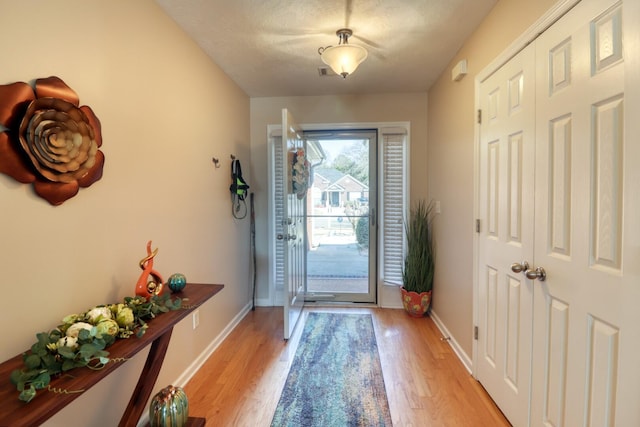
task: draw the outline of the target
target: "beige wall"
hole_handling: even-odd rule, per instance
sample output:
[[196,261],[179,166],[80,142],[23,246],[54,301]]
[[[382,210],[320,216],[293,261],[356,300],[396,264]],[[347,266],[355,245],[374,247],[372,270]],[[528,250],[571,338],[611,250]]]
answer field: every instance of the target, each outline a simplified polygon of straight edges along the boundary
[[[438,316],[470,359],[472,353],[473,301],[473,261],[474,199],[474,122],[476,116],[474,102],[474,80],[477,74],[505,49],[555,3],[555,0],[500,0],[482,24],[466,42],[429,92],[428,137],[428,172],[430,197],[441,201],[441,211],[435,231],[438,251],[433,306]],[[451,67],[462,59],[468,60],[468,75],[459,82],[452,82],[450,78]]]
[[[172,343],[156,389],[174,382],[250,301],[250,279],[245,260],[249,253],[249,221],[234,221],[230,214],[229,185],[229,157],[232,153],[249,163],[249,98],[151,1],[31,0],[27,2],[0,0],[0,38],[4,41],[1,54],[0,85],[54,75],[61,77],[79,94],[81,102],[91,106],[102,123],[106,161],[103,179],[57,208],[34,196],[30,187],[0,174],[0,264],[2,296],[0,360],[5,360],[27,349],[35,340],[35,334],[55,327],[64,315],[85,310],[97,304],[114,302],[133,294],[147,240],[160,249],[154,266],[166,278],[173,272],[183,272],[191,282],[224,283],[227,288],[200,308],[200,327],[193,332],[189,317],[175,328]],[[132,391],[146,355],[146,350],[54,417],[47,425],[74,426],[116,425]],[[214,169],[211,159],[214,155],[222,160],[222,168]]]
[[[65,80],[96,113],[102,123],[106,161],[103,179],[57,208],[34,196],[30,187],[0,174],[0,266],[4,303],[0,321],[6,325],[0,348],[0,360],[5,360],[26,349],[35,339],[35,333],[54,327],[64,315],[130,295],[140,271],[137,264],[149,239],[160,249],[155,266],[165,276],[180,270],[193,282],[225,283],[226,289],[200,309],[200,328],[192,332],[189,318],[178,325],[157,388],[174,382],[249,302],[249,220],[233,220],[229,212],[229,154],[236,154],[245,164],[245,175],[256,195],[258,267],[258,298],[267,297],[267,125],[279,123],[281,107],[291,108],[300,123],[411,122],[411,198],[433,198],[441,201],[442,213],[437,219],[438,261],[434,309],[466,353],[471,355],[472,297],[474,76],[553,4],[554,0],[502,0],[451,62],[464,58],[469,61],[469,75],[459,83],[451,83],[448,68],[429,93],[429,112],[426,93],[248,99],[151,0],[95,2],[75,0],[17,2],[0,0],[0,34],[4,42],[0,84],[56,75]],[[47,425],[116,425],[146,356],[145,351],[59,413]],[[220,157],[223,167],[214,170],[210,157]]]
[[[270,98],[251,98],[251,140],[252,176],[251,191],[255,192],[257,218],[256,223],[256,246],[258,258],[258,298],[268,298],[268,207],[268,162],[267,125],[281,123],[281,108],[288,108],[300,124],[393,122],[408,121],[411,127],[411,160],[410,164],[411,182],[411,196],[413,200],[427,197],[426,151],[427,129],[426,123],[427,111],[427,93],[407,93],[405,94],[391,94],[344,96],[278,97]],[[400,304],[399,295],[397,301],[393,292],[394,299],[384,305]]]

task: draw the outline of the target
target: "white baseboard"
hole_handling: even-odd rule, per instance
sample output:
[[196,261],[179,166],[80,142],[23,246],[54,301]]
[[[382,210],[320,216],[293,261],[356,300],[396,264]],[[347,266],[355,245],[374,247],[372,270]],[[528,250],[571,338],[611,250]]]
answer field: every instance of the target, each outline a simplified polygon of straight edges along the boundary
[[192,364],[173,382],[181,387],[184,387],[203,365],[206,361],[233,330],[248,313],[251,310],[252,304],[248,303],[232,320],[221,332],[205,349],[192,363]]
[[269,307],[273,306],[273,303],[271,299],[267,298],[257,298],[255,303],[257,307]]
[[455,339],[449,332],[444,324],[434,311],[432,310],[429,315],[433,320],[436,325],[446,339],[453,350],[467,370],[471,375],[473,366],[472,360],[464,351],[459,344]]
[[[251,311],[252,304],[250,301],[214,339],[205,349],[187,368],[172,384],[180,387],[184,387],[203,365],[206,361],[227,337],[246,315]],[[149,422],[149,415],[147,411],[145,411],[138,424],[138,426],[146,426]]]

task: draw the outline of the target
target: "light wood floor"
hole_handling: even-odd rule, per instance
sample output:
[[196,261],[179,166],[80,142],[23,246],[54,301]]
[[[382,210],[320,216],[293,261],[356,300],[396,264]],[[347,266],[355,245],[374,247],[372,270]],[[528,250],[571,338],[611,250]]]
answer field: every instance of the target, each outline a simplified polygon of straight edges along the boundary
[[[395,427],[489,426],[509,426],[509,424],[478,382],[471,377],[446,342],[442,342],[440,332],[430,318],[412,319],[403,310],[368,308],[313,308],[305,311],[330,311],[363,312],[372,314],[391,414]],[[258,308],[247,315],[186,386],[185,391],[189,397],[190,415],[207,418],[207,426],[233,426],[248,427],[269,426],[298,344],[303,325],[298,325],[295,336],[286,343],[282,338],[282,308]]]

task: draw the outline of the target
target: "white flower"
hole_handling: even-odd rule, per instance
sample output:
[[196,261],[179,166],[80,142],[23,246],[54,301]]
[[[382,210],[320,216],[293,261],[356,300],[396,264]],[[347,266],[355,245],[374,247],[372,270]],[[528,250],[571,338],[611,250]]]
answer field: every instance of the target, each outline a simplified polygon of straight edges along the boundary
[[84,329],[91,331],[93,327],[92,325],[84,322],[78,322],[73,324],[68,328],[66,332],[66,336],[69,337],[77,338],[81,330]]
[[72,348],[77,346],[77,337],[67,336],[65,337],[60,338],[57,344],[58,347],[72,347]]
[[112,315],[111,310],[107,307],[96,307],[92,309],[87,313],[87,318],[89,322],[95,325],[99,323],[100,321],[105,320],[112,319]]

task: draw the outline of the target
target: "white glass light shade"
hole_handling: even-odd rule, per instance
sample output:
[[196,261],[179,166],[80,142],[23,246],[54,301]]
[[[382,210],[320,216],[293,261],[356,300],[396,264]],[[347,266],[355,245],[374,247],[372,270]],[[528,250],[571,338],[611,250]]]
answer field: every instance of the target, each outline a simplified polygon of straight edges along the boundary
[[328,47],[321,53],[321,58],[324,63],[331,67],[335,73],[343,76],[344,78],[355,71],[360,63],[361,63],[367,58],[368,54],[367,50],[360,46],[345,44]]

